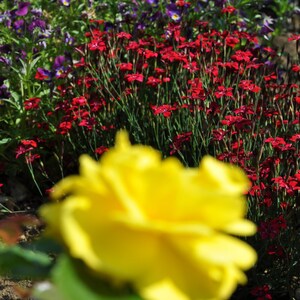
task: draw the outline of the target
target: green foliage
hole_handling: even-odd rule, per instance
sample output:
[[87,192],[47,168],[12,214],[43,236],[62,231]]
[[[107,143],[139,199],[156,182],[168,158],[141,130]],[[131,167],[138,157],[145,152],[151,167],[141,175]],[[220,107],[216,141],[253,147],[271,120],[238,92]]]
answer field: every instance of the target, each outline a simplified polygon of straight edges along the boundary
[[86,268],[80,261],[77,261],[66,255],[62,255],[59,259],[53,271],[52,279],[55,286],[59,293],[63,296],[62,299],[67,300],[80,300],[84,299],[95,300],[141,300],[141,298],[136,295],[127,287],[110,286],[109,281],[96,277],[89,271]]
[[20,246],[9,246],[0,245],[0,276],[8,276],[12,279],[39,279],[47,277],[49,274],[50,269],[52,265],[52,261],[49,256],[43,253],[25,249]]

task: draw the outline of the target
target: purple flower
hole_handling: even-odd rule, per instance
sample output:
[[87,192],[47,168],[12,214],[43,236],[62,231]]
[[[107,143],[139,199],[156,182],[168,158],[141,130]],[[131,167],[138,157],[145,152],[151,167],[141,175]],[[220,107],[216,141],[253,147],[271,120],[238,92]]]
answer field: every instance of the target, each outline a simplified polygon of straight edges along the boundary
[[224,5],[227,1],[228,0],[215,0],[214,3],[215,1],[215,6],[219,7],[223,7]]
[[0,63],[5,63],[3,64],[10,65],[11,63],[12,62],[8,59],[2,56],[0,58]]
[[158,0],[146,0],[146,3],[150,4],[152,6],[156,7],[158,4]]
[[4,84],[3,83],[0,87],[0,99],[8,99],[10,97],[10,93],[6,85]]
[[169,16],[173,21],[178,22],[181,20],[181,12],[177,7],[175,4],[170,4],[166,6],[166,12],[167,16]]
[[60,78],[66,75],[69,69],[69,64],[71,59],[67,56],[64,56],[60,55],[62,56],[57,56],[54,61],[53,67],[55,76],[56,78]]
[[21,33],[24,26],[24,22],[25,23],[23,19],[19,19],[21,20],[18,20],[13,23],[13,27],[16,31],[17,33]]
[[21,49],[20,58],[23,60],[25,60],[27,56],[27,55],[26,51],[22,50]]
[[153,15],[152,14],[149,18],[150,22],[158,21],[162,21],[163,19],[163,13],[160,11],[155,12]]
[[60,0],[61,4],[63,4],[65,6],[69,7],[70,5],[70,0]]
[[45,30],[41,33],[40,33],[38,37],[39,37],[39,39],[49,38],[51,35],[51,31],[49,30]]
[[28,12],[28,8],[31,4],[28,2],[20,2],[18,5],[18,10],[15,11],[15,15],[19,16],[23,16],[27,14]]
[[267,35],[267,34],[272,32],[275,30],[269,26],[272,24],[273,24],[273,19],[267,16],[265,17],[264,17],[262,26],[260,32],[263,35]]
[[[41,40],[37,43],[39,47],[46,49],[47,47],[46,41],[45,40]],[[39,49],[34,49],[36,50],[36,53],[40,52],[37,50]]]
[[62,56],[57,56],[54,61],[53,68],[56,69],[57,69],[63,66],[65,62],[66,61],[65,56],[61,55]]
[[35,19],[37,20],[33,20],[31,24],[28,26],[28,30],[32,32],[34,32],[32,31],[36,28],[39,28],[43,30],[45,30],[46,26],[46,22],[45,21],[40,19]]
[[104,31],[108,32],[109,31],[114,29],[114,24],[110,22],[105,22],[104,25]]
[[118,11],[121,13],[125,13],[126,11],[127,9],[128,11],[128,5],[124,2],[120,2],[119,4],[118,2],[117,8],[118,6]]
[[75,40],[67,31],[64,36],[64,40],[66,44],[71,45],[73,45],[75,41]]
[[144,23],[138,23],[137,26],[137,30],[142,31],[144,31],[146,27]]
[[11,52],[11,46],[8,44],[3,44],[5,45],[0,45],[0,53],[6,53],[7,54]]
[[31,12],[33,15],[39,18],[42,17],[43,14],[42,9],[38,8],[39,9],[32,9]]

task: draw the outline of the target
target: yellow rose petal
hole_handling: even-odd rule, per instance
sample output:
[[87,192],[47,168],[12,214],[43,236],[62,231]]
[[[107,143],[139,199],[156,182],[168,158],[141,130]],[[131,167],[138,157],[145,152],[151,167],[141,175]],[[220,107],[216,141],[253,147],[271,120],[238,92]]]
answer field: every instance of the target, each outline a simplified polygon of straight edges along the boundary
[[145,299],[150,300],[198,300],[228,299],[238,285],[246,282],[245,271],[253,266],[256,260],[256,253],[248,244],[228,234],[234,234],[244,236],[254,234],[257,229],[253,223],[245,219],[247,204],[244,195],[249,187],[249,180],[240,168],[219,161],[209,156],[203,158],[198,168],[185,168],[176,158],[161,159],[161,154],[149,146],[131,145],[127,133],[123,130],[117,134],[115,147],[104,154],[98,163],[84,154],[80,159],[80,175],[65,178],[54,187],[52,198],[58,202],[43,206],[39,212],[48,224],[47,233],[63,242],[71,255],[84,261],[88,267],[102,275],[105,274],[119,282],[130,282]]

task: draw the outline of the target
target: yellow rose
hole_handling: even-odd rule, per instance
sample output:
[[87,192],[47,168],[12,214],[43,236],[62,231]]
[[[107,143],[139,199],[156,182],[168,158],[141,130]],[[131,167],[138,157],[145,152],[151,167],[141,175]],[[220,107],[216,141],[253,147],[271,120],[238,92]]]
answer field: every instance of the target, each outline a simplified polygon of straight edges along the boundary
[[97,162],[85,155],[80,157],[80,175],[67,177],[55,186],[52,195],[54,199],[63,201],[44,205],[39,212],[48,224],[48,232],[63,241],[72,256],[83,260],[90,268],[99,273],[108,275],[119,281],[130,282],[141,296],[148,300],[228,299],[238,285],[246,282],[246,277],[243,271],[252,267],[256,260],[256,253],[248,244],[230,235],[233,234],[244,236],[255,234],[256,226],[244,218],[246,211],[246,200],[243,194],[249,187],[249,182],[243,171],[237,167],[219,161],[209,156],[204,157],[199,168],[185,168],[175,157],[162,160],[159,152],[150,147],[141,145],[131,145],[126,131],[120,131],[116,138],[116,146],[102,156],[101,161]]

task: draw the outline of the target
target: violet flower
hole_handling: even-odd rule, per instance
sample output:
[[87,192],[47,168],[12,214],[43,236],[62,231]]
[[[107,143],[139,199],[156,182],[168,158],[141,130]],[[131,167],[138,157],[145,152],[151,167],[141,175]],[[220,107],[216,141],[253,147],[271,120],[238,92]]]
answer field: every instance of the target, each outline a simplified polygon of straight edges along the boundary
[[157,7],[159,1],[157,0],[146,0],[146,4],[147,3],[154,7]]
[[17,33],[21,33],[24,28],[25,23],[23,19],[19,19],[21,20],[18,20],[13,23],[13,27]]
[[67,73],[69,68],[69,64],[71,61],[70,55],[65,55],[67,56],[60,55],[62,56],[57,56],[54,61],[53,68],[54,71],[53,71],[55,75],[53,75],[57,78],[60,78],[65,76]]
[[65,61],[66,61],[65,56],[61,55],[62,56],[57,56],[54,61],[53,68],[56,69],[64,65]]
[[65,6],[69,7],[70,5],[70,0],[60,0],[61,4],[63,4]]
[[108,32],[109,31],[114,29],[114,24],[110,22],[105,22],[104,25],[104,31]]
[[266,16],[263,18],[263,22],[260,32],[261,35],[267,35],[267,34],[272,32],[275,30],[271,27],[269,26],[273,24],[273,19],[270,17]]
[[23,16],[27,14],[28,13],[28,9],[31,4],[29,3],[31,2],[21,2],[18,4],[18,8],[15,12],[14,11],[15,15],[19,16]]
[[45,30],[46,28],[46,23],[45,21],[40,19],[35,19],[37,20],[33,20],[31,23],[30,25],[29,23],[28,30],[32,32],[34,32],[32,31],[36,28],[40,28],[41,30]]
[[2,56],[0,56],[0,63],[3,63],[9,66],[10,64],[11,66],[11,60],[9,60],[9,59]]
[[37,8],[39,9],[32,9],[31,11],[32,15],[33,15],[39,18],[42,17],[43,13],[41,8]]
[[11,52],[11,46],[8,44],[3,44],[5,45],[0,45],[0,53],[6,53],[7,54]]
[[64,36],[64,42],[68,45],[73,45],[75,41],[74,37],[72,37],[67,31]]
[[169,16],[173,21],[178,22],[181,20],[181,12],[177,7],[175,4],[170,4],[166,6],[166,12],[167,16]]
[[0,99],[8,99],[10,97],[10,93],[6,85],[4,84],[3,83],[0,87]]
[[214,2],[215,6],[219,7],[223,7],[224,5],[225,3],[226,5],[227,0],[215,0]]

